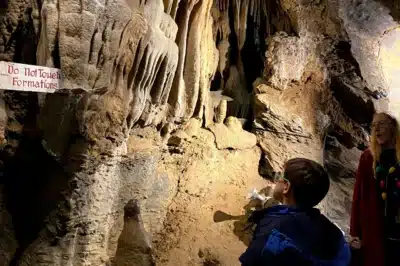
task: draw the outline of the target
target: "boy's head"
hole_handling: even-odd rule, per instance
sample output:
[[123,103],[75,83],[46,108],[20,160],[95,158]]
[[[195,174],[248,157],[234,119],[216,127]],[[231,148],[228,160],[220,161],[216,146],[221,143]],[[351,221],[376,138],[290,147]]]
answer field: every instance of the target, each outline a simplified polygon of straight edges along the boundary
[[277,182],[274,191],[274,198],[286,204],[294,205],[306,208],[311,208],[317,205],[326,195],[329,189],[330,183],[328,175],[322,166],[314,161],[302,158],[296,158],[288,161],[284,167],[284,172]]

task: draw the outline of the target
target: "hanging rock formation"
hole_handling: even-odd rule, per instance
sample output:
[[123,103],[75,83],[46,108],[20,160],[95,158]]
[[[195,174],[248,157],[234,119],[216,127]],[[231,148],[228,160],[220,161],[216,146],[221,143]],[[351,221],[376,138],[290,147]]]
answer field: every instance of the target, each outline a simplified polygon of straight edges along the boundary
[[[388,110],[399,115],[398,65],[400,36],[398,4],[388,0],[329,1],[325,0],[243,0],[43,0],[33,1],[9,0],[6,9],[0,5],[0,60],[60,68],[63,74],[65,89],[53,94],[5,91],[0,94],[0,159],[1,163],[0,204],[0,261],[6,265],[125,265],[128,257],[144,259],[143,265],[152,264],[147,235],[156,236],[154,251],[160,265],[232,264],[245,246],[234,246],[238,230],[208,223],[209,214],[222,206],[238,212],[244,204],[247,186],[259,185],[264,181],[255,172],[267,178],[281,169],[288,158],[302,156],[324,163],[332,178],[332,189],[320,208],[346,231],[355,169],[360,152],[368,144],[368,127],[375,110]],[[228,252],[213,242],[227,240]],[[129,235],[139,236],[137,242],[129,243]],[[137,218],[135,206],[140,206],[141,219]],[[199,230],[195,236],[187,232],[192,228]],[[189,237],[200,241],[188,244]]]
[[[156,173],[158,154],[145,152],[142,156],[136,149],[134,159],[128,155],[127,140],[133,127],[139,123],[143,126],[155,125],[163,128],[165,124],[182,119],[187,106],[192,105],[189,117],[193,116],[196,105],[199,116],[204,111],[210,75],[215,71],[211,34],[210,1],[194,2],[189,5],[197,5],[193,14],[187,14],[191,22],[174,21],[178,7],[185,13],[186,8],[177,1],[120,1],[44,1],[33,5],[10,1],[9,9],[1,24],[2,34],[1,59],[6,60],[62,68],[65,92],[52,95],[43,95],[6,92],[4,97],[8,116],[5,120],[7,146],[4,150],[6,189],[8,193],[15,193],[18,182],[23,182],[24,190],[29,190],[28,171],[39,174],[39,164],[48,166],[53,162],[59,166],[48,171],[48,175],[54,177],[44,185],[55,188],[51,198],[42,198],[35,195],[32,205],[52,201],[56,205],[45,207],[29,229],[24,223],[24,209],[35,208],[29,204],[23,207],[15,195],[9,195],[8,204],[17,232],[31,231],[31,237],[15,236],[21,245],[4,256],[13,258],[18,265],[104,265],[115,256],[117,241],[123,225],[123,205],[136,194],[143,207],[143,220],[151,232],[159,231],[172,196],[176,182]],[[196,46],[188,52],[196,61],[191,67],[197,72],[198,86],[191,92],[185,90],[185,97],[174,99],[174,95],[181,89],[173,87],[176,74],[185,67],[189,68],[190,63],[179,61],[183,43]],[[35,153],[47,153],[50,157],[38,158],[37,165],[20,172],[19,181],[12,181],[18,163],[23,163],[24,148],[34,143],[30,160],[35,157]],[[192,37],[176,42],[177,35],[183,36],[179,29],[185,28]],[[200,43],[201,38],[210,41]],[[8,217],[5,211],[4,220]],[[155,200],[159,196],[162,201]]]

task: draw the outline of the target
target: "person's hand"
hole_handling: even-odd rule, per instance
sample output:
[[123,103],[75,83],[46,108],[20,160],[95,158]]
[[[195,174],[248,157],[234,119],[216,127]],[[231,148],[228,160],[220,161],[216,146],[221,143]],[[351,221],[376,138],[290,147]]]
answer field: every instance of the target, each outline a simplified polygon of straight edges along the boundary
[[362,244],[362,243],[359,237],[351,237],[349,243],[352,248],[356,249],[360,249]]

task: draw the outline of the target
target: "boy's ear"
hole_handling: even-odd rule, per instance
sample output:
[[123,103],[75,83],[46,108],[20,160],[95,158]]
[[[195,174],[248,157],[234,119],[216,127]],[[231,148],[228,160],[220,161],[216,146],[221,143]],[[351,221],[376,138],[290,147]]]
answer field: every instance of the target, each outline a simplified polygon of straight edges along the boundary
[[291,186],[292,185],[288,182],[285,182],[284,185],[282,192],[285,196],[286,195],[289,193]]

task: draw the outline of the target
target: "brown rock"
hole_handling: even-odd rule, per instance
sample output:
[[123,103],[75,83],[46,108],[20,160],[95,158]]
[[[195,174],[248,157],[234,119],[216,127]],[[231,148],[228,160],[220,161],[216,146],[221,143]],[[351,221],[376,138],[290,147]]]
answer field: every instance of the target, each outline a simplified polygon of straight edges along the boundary
[[[216,202],[235,207],[234,211],[241,212],[243,186],[251,176],[259,178],[254,172],[260,156],[263,174],[268,175],[281,169],[284,162],[293,157],[307,157],[325,164],[334,182],[324,208],[329,217],[342,225],[347,223],[355,163],[359,153],[355,147],[366,144],[368,125],[374,112],[390,108],[398,114],[397,80],[399,47],[396,43],[399,36],[398,23],[393,4],[379,0],[340,1],[300,0],[261,1],[195,0],[35,1],[9,0],[6,13],[0,15],[0,60],[60,68],[63,74],[65,87],[62,92],[50,95],[5,91],[0,98],[0,125],[1,159],[6,170],[4,193],[0,191],[0,211],[4,234],[0,241],[0,261],[10,262],[18,244],[21,248],[14,258],[18,265],[108,265],[114,260],[121,231],[127,245],[138,225],[133,219],[123,224],[124,206],[133,197],[140,201],[143,226],[150,234],[156,234],[174,224],[166,239],[172,255],[163,265],[234,264],[244,246],[236,246],[230,227],[196,224],[197,220],[206,221]],[[252,93],[250,85],[263,66],[254,69],[247,52],[262,56],[265,36],[268,44],[263,76],[256,80]],[[201,237],[208,244],[214,244],[212,257],[197,258],[198,247],[185,250]],[[164,224],[172,199],[178,197],[181,205],[189,206]],[[336,149],[327,148],[323,141],[327,135],[337,138]],[[161,151],[158,133],[173,146],[168,152]],[[243,122],[254,117],[254,134],[243,130]],[[171,241],[182,237],[187,245],[182,247]],[[3,202],[9,202],[15,209],[7,211]],[[30,213],[33,222],[28,224],[25,213]],[[213,78],[217,85],[210,90],[210,83]],[[262,156],[255,147],[257,141],[262,150]],[[216,190],[213,183],[221,180],[220,187]],[[206,235],[209,229],[219,239]],[[226,188],[233,189],[233,193],[224,195]],[[187,228],[181,220],[192,221]],[[203,124],[209,127],[211,132],[200,128]],[[186,233],[192,228],[199,230],[192,234]]]
[[125,205],[124,212],[124,227],[118,241],[118,247],[116,253],[115,264],[113,265],[120,266],[136,265],[139,266],[148,266],[155,265],[152,255],[152,246],[151,239],[144,227],[140,212],[139,204],[137,200],[131,200]]
[[193,137],[198,135],[201,127],[201,120],[200,120],[196,118],[191,118],[187,123],[184,128],[185,133],[190,137]]
[[235,149],[240,150],[253,148],[257,143],[256,136],[249,132],[243,130],[240,121],[233,117],[228,117],[226,124],[214,124],[208,127],[213,133],[215,137],[215,141],[218,149]]
[[189,136],[184,132],[186,131],[181,130],[177,130],[176,132],[172,134],[172,135],[168,140],[168,145],[174,146],[178,146],[182,145],[183,142],[189,140]]

